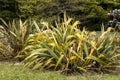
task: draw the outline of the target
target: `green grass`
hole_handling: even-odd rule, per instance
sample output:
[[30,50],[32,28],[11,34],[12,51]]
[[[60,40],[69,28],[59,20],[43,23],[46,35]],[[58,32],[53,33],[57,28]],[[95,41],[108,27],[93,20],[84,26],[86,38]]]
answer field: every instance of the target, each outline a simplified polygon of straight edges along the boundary
[[48,71],[44,72],[39,71],[35,72],[37,71],[32,71],[28,69],[23,69],[23,65],[15,64],[15,65],[12,63],[4,62],[0,62],[0,80],[120,80],[120,74],[112,75],[114,74],[94,74],[88,73],[80,75],[76,75],[68,76],[63,75],[58,72],[52,72]]

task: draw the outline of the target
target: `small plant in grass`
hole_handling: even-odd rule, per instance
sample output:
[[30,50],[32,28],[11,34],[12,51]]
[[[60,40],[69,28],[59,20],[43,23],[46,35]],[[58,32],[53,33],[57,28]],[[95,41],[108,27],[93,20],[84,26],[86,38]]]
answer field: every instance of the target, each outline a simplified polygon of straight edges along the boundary
[[42,69],[59,70],[67,72],[71,72],[78,71],[76,72],[83,71],[92,70],[96,71],[100,71],[104,70],[109,71],[114,68],[119,68],[120,66],[120,52],[118,51],[120,43],[119,42],[115,32],[114,31],[112,35],[109,35],[112,29],[113,28],[109,28],[105,31],[103,31],[100,33],[100,37],[96,32],[90,32],[84,29],[82,31],[77,28],[77,25],[81,23],[79,21],[75,21],[72,25],[72,22],[71,24],[72,18],[67,18],[65,14],[64,16],[64,20],[62,23],[56,22],[56,27],[54,27],[50,26],[47,22],[43,22],[43,26],[44,25],[47,27],[43,30],[39,29],[39,32],[37,33],[31,34],[27,39],[27,46],[16,56],[19,57],[24,57],[23,63],[24,61],[25,65],[26,66],[27,66],[33,69],[33,70],[38,69]]

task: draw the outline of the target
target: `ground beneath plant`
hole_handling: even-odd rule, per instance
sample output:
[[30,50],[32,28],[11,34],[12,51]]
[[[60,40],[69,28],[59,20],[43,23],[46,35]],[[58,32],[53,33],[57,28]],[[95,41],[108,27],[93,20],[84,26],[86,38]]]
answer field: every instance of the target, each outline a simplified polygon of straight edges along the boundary
[[0,62],[0,70],[1,68],[0,73],[0,80],[120,80],[120,73],[118,74],[106,74],[100,73],[102,74],[92,73],[87,73],[76,75],[67,76],[55,71],[31,71],[30,69],[24,68],[23,64],[22,64],[18,62],[17,63],[15,62],[16,63],[10,62]]

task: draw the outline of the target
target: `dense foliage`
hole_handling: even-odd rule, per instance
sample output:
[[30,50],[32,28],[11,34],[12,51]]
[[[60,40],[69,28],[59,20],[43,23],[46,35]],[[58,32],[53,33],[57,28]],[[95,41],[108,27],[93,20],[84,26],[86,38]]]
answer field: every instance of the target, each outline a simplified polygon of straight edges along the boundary
[[[0,4],[1,8],[0,9],[3,13],[6,10],[10,11],[13,14],[9,14],[10,16],[6,15],[4,16],[3,17],[1,12],[0,14],[1,18],[0,19],[0,59],[16,59],[23,62],[26,66],[34,70],[39,69],[44,70],[42,69],[49,70],[59,70],[63,72],[79,72],[83,71],[85,72],[89,70],[100,72],[101,71],[111,71],[120,70],[120,41],[119,32],[115,31],[115,29],[111,27],[108,27],[108,28],[104,30],[104,26],[102,24],[102,27],[101,32],[95,32],[87,30],[89,29],[99,29],[99,24],[100,26],[102,22],[107,22],[107,15],[108,11],[115,8],[119,8],[119,0],[84,0],[73,0],[75,1],[69,0],[28,0],[17,0],[9,2],[8,0],[3,0],[5,1],[0,1],[4,3],[8,6],[5,6],[1,3]],[[116,21],[119,22],[119,10],[115,9],[109,13],[109,16],[112,16],[112,20],[117,19]],[[66,13],[67,12],[69,16],[67,18]],[[74,17],[73,18],[73,19],[69,17],[70,16]],[[12,20],[11,21],[12,18],[17,18]],[[26,18],[30,18],[27,21]],[[8,12],[4,13],[8,14]],[[13,8],[14,10],[10,9]],[[4,18],[5,20],[1,19]],[[22,19],[17,19],[20,18]],[[81,21],[78,20],[80,19]],[[80,27],[82,26],[83,28]]]
[[1,17],[6,20],[8,20],[18,17],[18,5],[16,0],[0,0],[0,17]]
[[[26,66],[32,68],[33,70],[38,69],[60,70],[63,72],[71,72],[76,71],[74,72],[93,70],[98,72],[101,71],[109,71],[114,70],[120,67],[120,50],[119,52],[120,46],[120,39],[116,32],[114,32],[114,28],[109,27],[105,32],[103,28],[100,33],[94,32],[90,32],[85,29],[81,30],[76,26],[81,23],[78,21],[73,22],[71,18],[67,18],[65,14],[64,17],[63,22],[59,21],[54,24],[57,26],[51,25],[47,22],[42,21],[38,24],[34,21],[27,21],[23,22],[20,20],[15,21],[15,20],[11,23],[7,24],[1,19],[4,24],[6,27],[2,25],[0,27],[1,32],[9,44],[5,45],[3,41],[0,42],[0,53],[6,58],[14,58],[14,57],[19,60],[22,60],[25,65]],[[11,48],[7,49],[3,46],[8,46]]]
[[80,25],[83,25],[92,30],[96,30],[100,29],[100,25],[102,22],[107,23],[107,13],[111,10],[117,8],[119,8],[120,4],[120,1],[118,0],[73,0],[75,1],[71,0],[28,0],[1,0],[0,3],[0,11],[3,13],[0,13],[0,17],[6,18],[7,16],[7,19],[12,18],[19,17],[23,19],[31,17],[35,19],[39,19],[43,18],[47,20],[53,20],[57,19],[57,16],[63,17],[62,15],[65,10],[68,14],[70,16],[77,20],[79,20],[83,23]]

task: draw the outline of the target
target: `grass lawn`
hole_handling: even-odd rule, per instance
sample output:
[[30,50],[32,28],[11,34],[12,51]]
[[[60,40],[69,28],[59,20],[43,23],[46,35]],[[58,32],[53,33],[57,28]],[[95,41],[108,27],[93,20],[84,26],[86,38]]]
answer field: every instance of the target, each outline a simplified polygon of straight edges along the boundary
[[0,62],[0,80],[120,80],[120,74],[115,75],[109,74],[87,74],[72,76],[67,76],[63,75],[58,72],[52,72],[48,71],[47,73],[47,71],[45,72],[37,71],[37,72],[29,70],[30,69],[23,69],[23,65],[15,64],[14,66],[12,63],[4,62]]

